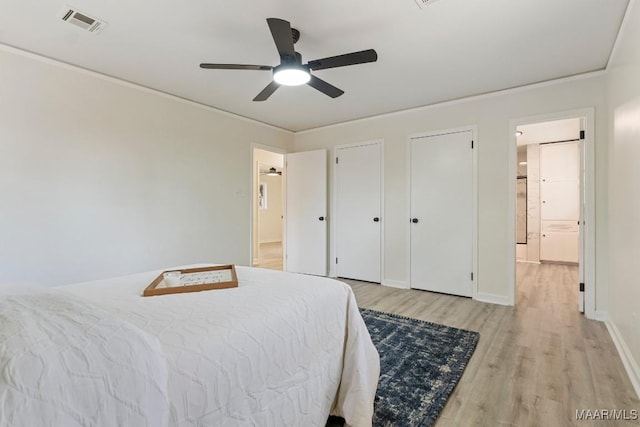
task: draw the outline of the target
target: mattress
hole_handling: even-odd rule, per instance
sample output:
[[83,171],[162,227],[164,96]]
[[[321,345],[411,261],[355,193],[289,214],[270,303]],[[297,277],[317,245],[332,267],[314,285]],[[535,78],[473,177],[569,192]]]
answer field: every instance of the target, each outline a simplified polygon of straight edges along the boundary
[[143,334],[158,341],[167,372],[166,391],[168,402],[166,426],[324,426],[329,414],[343,416],[348,426],[371,426],[374,399],[379,373],[379,359],[360,314],[352,291],[345,283],[325,278],[237,266],[238,288],[148,297],[141,297],[141,292],[160,272],[156,271],[123,277],[64,286],[57,288],[60,293],[83,301],[136,328]]

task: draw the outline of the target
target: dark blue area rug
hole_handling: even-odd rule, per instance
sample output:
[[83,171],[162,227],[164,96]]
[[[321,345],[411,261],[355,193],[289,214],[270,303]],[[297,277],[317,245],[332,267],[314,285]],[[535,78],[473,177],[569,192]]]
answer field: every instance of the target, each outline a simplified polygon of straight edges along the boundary
[[380,355],[381,373],[375,400],[373,427],[427,427],[434,423],[459,380],[477,344],[480,335],[476,332],[468,331],[386,313],[361,308],[362,316],[369,330],[372,340]]

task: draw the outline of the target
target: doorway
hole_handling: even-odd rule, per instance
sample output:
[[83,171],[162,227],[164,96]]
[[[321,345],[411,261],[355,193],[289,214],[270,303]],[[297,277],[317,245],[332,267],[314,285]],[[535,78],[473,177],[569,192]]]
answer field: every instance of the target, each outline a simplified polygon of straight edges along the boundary
[[284,216],[285,199],[284,194],[284,154],[259,148],[253,148],[252,171],[253,178],[252,203],[253,230],[252,235],[252,265],[256,267],[279,270],[283,270]]
[[595,315],[593,280],[593,196],[593,109],[515,120],[510,123],[513,133],[510,175],[514,184],[510,186],[510,234],[513,238],[513,261],[511,302],[515,305],[515,292],[517,288],[522,296],[527,294],[527,284],[532,275],[546,275],[549,286],[564,287],[573,294],[579,311],[585,311],[590,318]]

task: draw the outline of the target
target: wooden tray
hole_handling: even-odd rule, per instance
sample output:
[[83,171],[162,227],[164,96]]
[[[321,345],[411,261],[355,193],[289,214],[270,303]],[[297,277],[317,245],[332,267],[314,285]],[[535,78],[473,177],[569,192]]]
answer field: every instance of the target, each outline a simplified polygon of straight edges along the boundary
[[150,296],[201,291],[215,289],[233,288],[238,286],[236,271],[234,265],[219,265],[221,266],[206,267],[164,271],[143,291],[143,296]]

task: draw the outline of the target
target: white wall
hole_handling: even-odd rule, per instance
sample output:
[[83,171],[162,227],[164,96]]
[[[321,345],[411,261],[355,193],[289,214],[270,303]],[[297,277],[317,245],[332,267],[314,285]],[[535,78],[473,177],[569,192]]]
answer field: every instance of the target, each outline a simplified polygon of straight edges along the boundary
[[251,142],[288,149],[293,141],[293,134],[191,103],[49,61],[39,60],[6,47],[0,50],[0,283],[12,281],[35,281],[50,285],[107,277],[186,263],[211,262],[246,264],[250,263],[251,161]]
[[609,102],[612,123],[609,176],[610,201],[611,266],[609,318],[614,330],[614,339],[618,338],[623,350],[623,360],[626,352],[626,362],[638,394],[640,395],[640,306],[640,287],[638,277],[638,266],[640,262],[640,152],[640,77],[640,2],[632,0],[610,67],[609,78]]
[[[295,151],[304,151],[366,140],[385,139],[385,276],[384,280],[403,282],[407,280],[406,223],[408,219],[406,162],[407,137],[411,134],[474,125],[478,125],[479,211],[479,266],[477,274],[479,292],[504,297],[508,295],[508,263],[508,251],[513,250],[508,243],[507,229],[508,201],[508,171],[509,119],[591,107],[596,109],[596,196],[597,200],[596,249],[599,253],[608,253],[606,233],[607,192],[607,139],[606,78],[601,74],[587,78],[569,79],[565,81],[539,85],[512,91],[372,118],[296,133]],[[603,286],[606,282],[606,257],[599,257],[596,266],[596,307],[606,307],[606,293]]]

